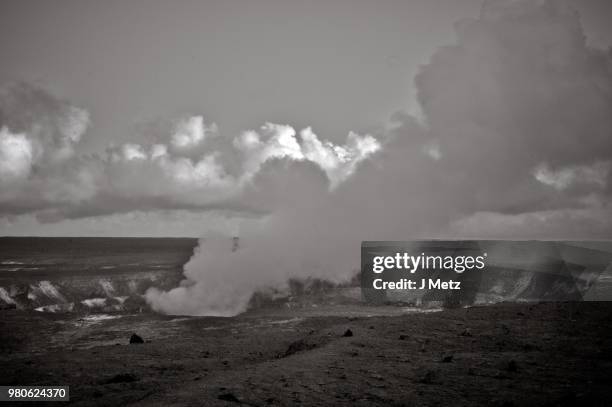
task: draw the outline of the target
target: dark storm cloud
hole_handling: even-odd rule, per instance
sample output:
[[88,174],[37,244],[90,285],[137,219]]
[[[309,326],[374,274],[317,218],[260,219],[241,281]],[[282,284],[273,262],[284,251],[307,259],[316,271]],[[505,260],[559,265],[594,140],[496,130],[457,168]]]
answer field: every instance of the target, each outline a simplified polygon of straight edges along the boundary
[[[458,43],[440,49],[416,78],[419,100],[425,113],[430,133],[436,140],[445,159],[439,161],[442,169],[468,188],[467,195],[475,197],[472,210],[491,210],[505,212],[531,211],[559,205],[558,200],[563,200],[565,205],[575,205],[567,200],[577,199],[571,187],[589,186],[576,190],[579,194],[600,193],[607,182],[612,151],[612,74],[610,52],[587,47],[578,14],[559,2],[485,2],[480,19],[457,24]],[[469,177],[470,183],[461,182],[460,177]]]
[[[480,235],[489,233],[490,222],[497,216],[503,220],[539,212],[580,211],[582,218],[590,212],[598,218],[609,197],[612,144],[612,60],[609,51],[591,48],[586,45],[578,13],[558,2],[516,1],[485,3],[480,18],[458,22],[456,42],[439,48],[416,76],[415,82],[422,115],[419,119],[400,112],[393,116],[391,128],[383,139],[382,151],[342,186],[332,198],[334,207],[353,208],[369,233],[384,239],[395,230],[402,230],[397,236],[444,234],[447,225],[483,212],[490,213],[487,217],[480,216]],[[523,225],[523,231],[532,236],[539,223],[533,220]],[[584,228],[577,229],[574,222],[565,229],[566,237],[578,229],[586,237]],[[564,237],[564,227],[558,224],[553,230],[556,237]],[[470,233],[476,233],[475,223],[471,223]],[[513,228],[516,237],[521,237],[517,228]],[[564,217],[554,216],[555,223]]]

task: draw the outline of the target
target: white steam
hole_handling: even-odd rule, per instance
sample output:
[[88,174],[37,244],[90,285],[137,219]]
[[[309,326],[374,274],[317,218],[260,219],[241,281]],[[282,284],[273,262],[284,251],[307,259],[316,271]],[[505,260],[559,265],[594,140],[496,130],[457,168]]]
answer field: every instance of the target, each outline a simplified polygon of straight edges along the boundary
[[[333,281],[347,280],[358,265],[361,240],[403,240],[412,238],[495,237],[575,238],[612,236],[612,212],[606,204],[610,197],[610,176],[612,120],[612,60],[608,52],[587,47],[578,15],[561,3],[546,1],[487,1],[479,18],[458,23],[456,43],[440,48],[414,79],[423,120],[404,114],[395,115],[395,125],[379,138],[384,141],[379,152],[359,165],[354,165],[362,154],[379,149],[371,139],[356,138],[340,148],[316,141],[306,128],[301,135],[302,145],[296,144],[293,128],[265,126],[260,133],[245,133],[235,142],[238,149],[252,153],[245,165],[248,171],[259,171],[253,185],[285,184],[287,197],[266,219],[240,228],[240,250],[231,251],[231,236],[202,240],[198,251],[185,267],[185,279],[179,287],[169,291],[149,290],[147,300],[155,310],[171,314],[232,315],[245,311],[253,293],[270,287],[283,288],[290,278],[320,277]],[[270,157],[314,161],[336,188],[329,190],[324,179],[309,166],[267,161]],[[300,179],[299,188],[292,183],[281,184],[284,179]]]

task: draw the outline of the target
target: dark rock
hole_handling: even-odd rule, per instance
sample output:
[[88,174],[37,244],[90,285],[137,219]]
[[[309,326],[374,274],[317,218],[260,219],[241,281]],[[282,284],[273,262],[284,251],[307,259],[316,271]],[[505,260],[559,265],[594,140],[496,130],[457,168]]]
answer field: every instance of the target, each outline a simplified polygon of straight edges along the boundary
[[223,393],[219,395],[216,397],[220,400],[222,400],[232,402],[240,403],[240,401],[236,396],[231,393]]
[[105,382],[106,384],[119,383],[124,383],[133,382],[138,380],[137,376],[131,373],[121,373],[123,374],[118,374],[112,377]]
[[471,330],[469,328],[465,328],[461,334],[459,335],[463,336],[470,337],[472,336]]
[[452,353],[451,355],[447,355],[442,358],[441,362],[444,363],[448,363],[452,362],[453,358],[453,357]]
[[353,336],[353,332],[349,329],[347,329],[342,336],[345,337],[351,337]]
[[399,334],[399,340],[404,340],[408,339],[408,335],[401,334],[400,336]]
[[131,335],[129,342],[131,344],[143,344],[144,342],[143,338],[138,335],[135,333]]

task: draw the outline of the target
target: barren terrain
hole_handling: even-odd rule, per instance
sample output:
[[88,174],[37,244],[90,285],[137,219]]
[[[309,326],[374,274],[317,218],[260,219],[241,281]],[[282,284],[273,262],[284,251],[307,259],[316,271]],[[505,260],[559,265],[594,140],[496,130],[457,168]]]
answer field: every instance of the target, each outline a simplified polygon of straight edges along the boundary
[[[612,358],[611,325],[612,303],[543,303],[539,304],[503,304],[426,313],[407,313],[396,307],[371,307],[324,310],[263,310],[233,318],[179,317],[140,314],[109,319],[93,315],[83,318],[6,309],[0,313],[2,384],[27,385],[70,385],[71,405],[155,405],[296,405],[404,405],[409,406],[460,405],[605,405],[611,390]],[[132,332],[140,335],[146,343],[128,344]]]

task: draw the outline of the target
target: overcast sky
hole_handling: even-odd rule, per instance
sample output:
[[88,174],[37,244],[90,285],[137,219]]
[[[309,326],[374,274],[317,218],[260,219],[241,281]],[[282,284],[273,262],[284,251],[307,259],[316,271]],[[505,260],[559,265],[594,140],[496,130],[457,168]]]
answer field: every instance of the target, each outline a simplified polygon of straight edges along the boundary
[[[277,185],[299,186],[300,192],[311,187],[310,176],[281,180],[284,169],[265,164],[271,157],[312,163],[323,172],[326,193],[332,194],[353,176],[363,162],[374,162],[385,146],[391,115],[399,111],[414,115],[426,126],[439,117],[434,109],[423,117],[423,103],[416,100],[415,76],[439,47],[457,43],[456,27],[467,19],[480,19],[482,0],[312,1],[261,0],[251,1],[107,1],[59,0],[55,1],[0,0],[0,129],[0,235],[200,235],[209,230],[233,228],[235,218],[257,219],[273,212],[288,190]],[[563,183],[590,176],[587,184],[607,183],[606,157],[585,154],[574,161],[543,160],[533,170],[545,184],[564,189]],[[601,0],[569,1],[578,11],[588,45],[602,50],[612,44],[612,2]],[[465,231],[480,221],[468,216],[483,212],[513,217],[515,211],[490,204],[455,220]],[[443,135],[418,148],[436,160],[444,160]],[[554,209],[538,196],[542,211]],[[584,210],[573,201],[567,207]],[[300,130],[311,127],[311,131],[300,136]],[[582,202],[593,193],[581,195]]]
[[202,114],[230,133],[259,126],[266,121],[312,126],[330,138],[343,139],[349,130],[359,130],[379,123],[395,110],[410,102],[413,77],[419,64],[424,63],[435,47],[453,39],[453,21],[478,14],[480,1],[285,1],[281,0],[241,1],[63,1],[19,1],[2,1],[0,21],[0,46],[3,62],[0,68],[0,80],[26,80],[39,84],[89,111],[92,117],[91,135],[84,144],[92,148],[104,148],[111,139],[121,142],[131,139],[134,126],[152,119],[185,113]]

